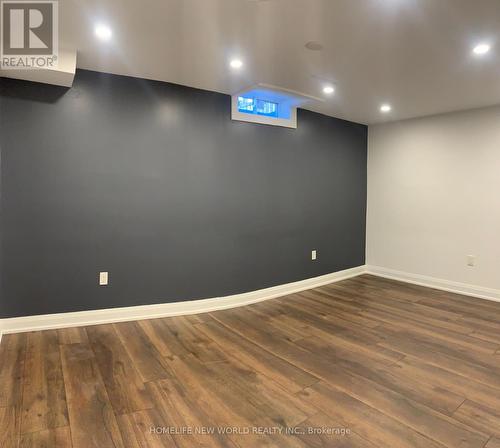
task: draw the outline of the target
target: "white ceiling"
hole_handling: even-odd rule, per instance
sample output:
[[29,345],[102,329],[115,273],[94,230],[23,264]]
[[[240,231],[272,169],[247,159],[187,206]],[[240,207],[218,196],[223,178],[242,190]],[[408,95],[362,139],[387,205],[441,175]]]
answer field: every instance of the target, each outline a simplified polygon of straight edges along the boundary
[[[322,89],[326,82],[336,85],[336,93],[325,101],[311,103],[306,108],[334,116],[366,124],[478,107],[500,103],[500,0],[59,0],[61,46],[74,47],[78,50],[78,67],[88,69],[166,81],[231,94],[258,83],[264,83],[302,92],[308,95],[324,97]],[[99,22],[108,24],[114,31],[109,43],[100,42],[94,35],[94,25]],[[489,41],[493,47],[490,53],[482,57],[473,56],[470,49],[480,41]],[[234,55],[244,60],[244,67],[238,73],[228,68],[228,62]],[[307,41],[320,41],[325,48],[320,52],[304,49]],[[382,115],[378,109],[382,102],[389,102],[394,107],[389,115]]]

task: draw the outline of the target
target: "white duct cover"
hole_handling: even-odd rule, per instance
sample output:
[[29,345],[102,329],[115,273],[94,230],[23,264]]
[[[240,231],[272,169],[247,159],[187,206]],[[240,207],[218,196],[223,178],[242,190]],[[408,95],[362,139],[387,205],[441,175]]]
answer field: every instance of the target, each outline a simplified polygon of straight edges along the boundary
[[67,87],[71,87],[73,83],[76,67],[76,58],[77,54],[76,50],[60,50],[58,56],[58,64],[57,68],[7,70],[0,70],[0,76],[2,77],[18,79]]

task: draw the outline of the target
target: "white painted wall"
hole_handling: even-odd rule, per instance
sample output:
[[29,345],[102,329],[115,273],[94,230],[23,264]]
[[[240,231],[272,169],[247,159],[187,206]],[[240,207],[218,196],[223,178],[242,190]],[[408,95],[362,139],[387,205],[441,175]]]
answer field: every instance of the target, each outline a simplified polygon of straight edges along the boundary
[[[477,286],[500,289],[500,106],[476,110],[442,115],[373,126],[369,128],[367,241],[367,264]],[[477,265],[471,268],[465,264],[468,254],[477,255]]]

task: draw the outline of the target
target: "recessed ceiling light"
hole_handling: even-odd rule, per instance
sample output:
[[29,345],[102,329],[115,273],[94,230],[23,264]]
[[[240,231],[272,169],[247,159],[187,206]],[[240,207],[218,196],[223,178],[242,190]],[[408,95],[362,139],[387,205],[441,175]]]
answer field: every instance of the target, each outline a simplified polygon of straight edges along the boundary
[[243,62],[239,59],[234,59],[230,61],[230,67],[234,69],[239,69],[243,66]]
[[392,107],[388,104],[382,104],[380,108],[380,111],[384,113],[387,113],[391,111],[392,109]]
[[483,55],[489,52],[491,48],[491,46],[487,43],[480,43],[473,48],[473,53],[477,55]]
[[109,41],[112,36],[112,32],[111,30],[108,26],[102,24],[96,25],[94,30],[96,36],[100,39],[104,41]]
[[326,86],[323,88],[323,92],[326,94],[333,94],[335,90],[333,86]]

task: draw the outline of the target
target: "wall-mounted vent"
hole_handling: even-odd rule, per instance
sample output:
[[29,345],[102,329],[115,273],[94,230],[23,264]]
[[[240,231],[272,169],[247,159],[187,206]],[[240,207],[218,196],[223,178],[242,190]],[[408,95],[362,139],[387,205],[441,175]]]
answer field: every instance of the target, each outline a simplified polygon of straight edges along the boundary
[[297,128],[297,108],[307,102],[313,100],[322,100],[308,95],[263,84],[260,84],[254,87],[238,93],[232,97],[232,119],[235,120],[292,128]]

